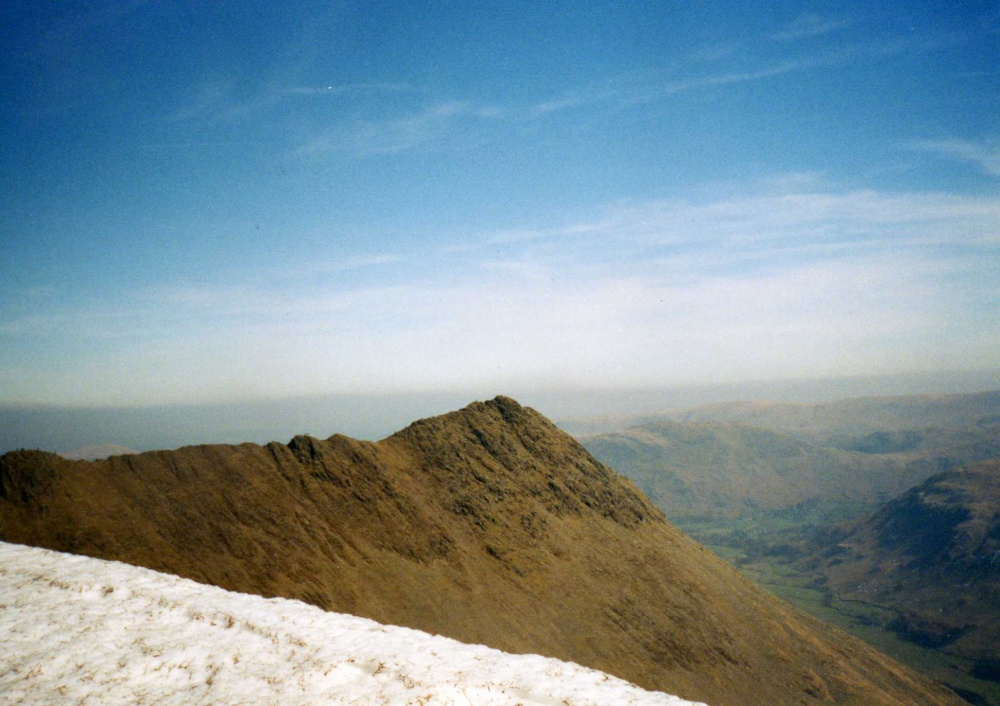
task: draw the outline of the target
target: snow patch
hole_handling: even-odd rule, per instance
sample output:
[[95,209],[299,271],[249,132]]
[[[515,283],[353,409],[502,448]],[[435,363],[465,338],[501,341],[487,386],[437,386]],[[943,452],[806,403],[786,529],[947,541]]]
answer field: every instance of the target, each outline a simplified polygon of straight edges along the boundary
[[664,693],[646,691],[614,677],[570,663],[533,655],[515,655],[343,614],[329,613],[297,601],[245,595],[124,564],[0,542],[0,693],[7,702],[25,704],[193,704],[407,704],[596,706],[603,703],[625,706],[694,706],[691,702]]

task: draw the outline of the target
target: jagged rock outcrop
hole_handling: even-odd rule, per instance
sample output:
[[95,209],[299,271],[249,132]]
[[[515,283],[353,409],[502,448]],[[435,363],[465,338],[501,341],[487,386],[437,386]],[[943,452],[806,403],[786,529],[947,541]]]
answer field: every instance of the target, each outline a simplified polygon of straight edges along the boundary
[[722,706],[741,704],[958,704],[956,697],[853,639],[802,614],[745,580],[733,569],[672,526],[632,484],[592,458],[580,445],[536,412],[502,397],[443,416],[422,420],[375,444],[336,435],[325,440],[297,436],[289,444],[204,446],[115,457],[95,462],[71,461],[43,452],[14,452],[0,458],[0,539],[127,562],[240,591],[295,598],[323,607],[517,652],[541,653],[601,669],[643,686]]

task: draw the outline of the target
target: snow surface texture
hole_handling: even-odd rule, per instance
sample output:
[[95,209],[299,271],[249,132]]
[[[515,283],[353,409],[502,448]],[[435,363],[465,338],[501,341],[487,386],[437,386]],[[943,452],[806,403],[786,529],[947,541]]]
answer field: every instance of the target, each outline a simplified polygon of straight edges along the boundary
[[28,704],[194,704],[420,704],[689,705],[693,703],[663,693],[644,691],[620,679],[573,664],[532,655],[515,655],[347,615],[329,613],[300,602],[235,593],[129,565],[0,542],[0,702]]

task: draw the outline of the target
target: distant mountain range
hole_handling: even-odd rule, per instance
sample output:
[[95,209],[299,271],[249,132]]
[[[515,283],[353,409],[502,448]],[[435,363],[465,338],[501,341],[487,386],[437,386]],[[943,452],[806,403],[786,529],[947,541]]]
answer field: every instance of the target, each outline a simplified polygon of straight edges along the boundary
[[680,532],[629,482],[600,463],[541,415],[505,397],[421,421],[377,443],[363,442],[337,435],[324,440],[301,436],[286,444],[190,447],[85,462],[36,451],[16,451],[0,457],[0,539],[130,563],[243,592],[300,599],[317,606],[503,649],[556,657],[608,672],[642,686],[721,706],[769,704],[960,704],[959,698],[854,639],[799,612],[746,580],[734,569]]
[[135,454],[140,452],[124,446],[111,444],[102,444],[100,445],[90,445],[59,454],[68,460],[86,460],[90,461],[106,459],[112,456],[120,455]]
[[740,422],[763,428],[786,432],[825,445],[849,444],[854,439],[876,433],[891,431],[934,428],[964,428],[1000,424],[1000,390],[976,393],[945,395],[917,395],[886,397],[864,397],[814,404],[762,402],[737,402],[710,404],[678,413],[678,418],[684,421]]
[[673,520],[700,517],[732,517],[752,509],[779,510],[806,503],[847,504],[872,508],[938,472],[980,460],[1000,457],[1000,391],[963,395],[866,398],[811,405],[802,404],[746,402],[708,405],[691,410],[645,418],[644,424],[621,431],[580,436],[581,443],[599,460],[631,478]]

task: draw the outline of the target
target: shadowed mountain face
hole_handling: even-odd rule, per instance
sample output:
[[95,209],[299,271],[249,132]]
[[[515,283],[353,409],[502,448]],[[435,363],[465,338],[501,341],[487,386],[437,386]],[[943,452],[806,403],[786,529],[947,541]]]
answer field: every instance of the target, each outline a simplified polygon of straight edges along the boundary
[[980,665],[1000,664],[1000,460],[992,460],[936,475],[883,506],[877,513],[834,530],[818,566],[832,587],[843,595],[896,609],[900,615],[889,627],[911,640],[980,661]]
[[866,646],[807,617],[759,589],[672,526],[633,485],[593,459],[581,446],[537,413],[503,397],[439,417],[423,420],[376,444],[336,435],[324,441],[298,436],[287,445],[203,446],[117,457],[97,462],[71,461],[43,452],[12,452],[0,458],[0,539],[129,562],[239,591],[296,598],[323,607],[517,652],[536,652],[601,669],[643,686],[722,706],[733,704],[960,704],[951,693],[920,678]]

